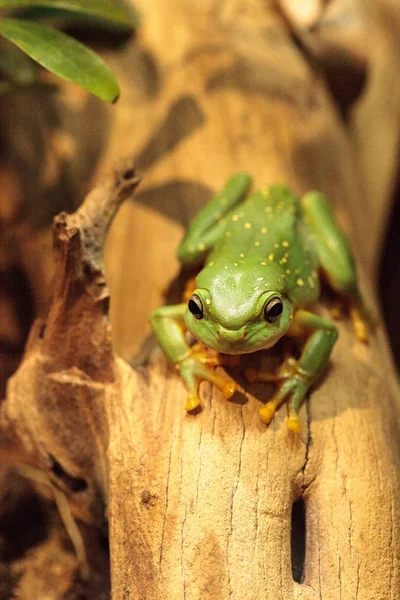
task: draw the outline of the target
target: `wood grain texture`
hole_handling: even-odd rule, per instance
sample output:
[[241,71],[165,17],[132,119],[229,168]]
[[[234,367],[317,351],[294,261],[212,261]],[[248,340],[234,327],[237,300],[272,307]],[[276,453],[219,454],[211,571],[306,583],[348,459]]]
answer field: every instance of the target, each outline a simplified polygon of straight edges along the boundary
[[[116,112],[110,142],[100,170],[108,170],[111,158],[130,153],[141,169],[142,182],[134,203],[129,197],[113,223],[106,250],[106,270],[111,292],[114,346],[107,316],[107,293],[100,254],[113,211],[133,189],[131,168],[126,166],[93,193],[76,215],[56,221],[58,263],[56,295],[44,330],[34,329],[24,363],[9,384],[7,399],[1,409],[1,445],[50,473],[51,479],[67,493],[76,517],[101,525],[105,514],[109,517],[113,598],[120,600],[259,600],[393,600],[400,596],[399,465],[399,398],[384,331],[378,327],[367,347],[357,342],[346,320],[342,321],[329,372],[301,409],[302,434],[297,437],[286,431],[284,409],[267,429],[258,418],[258,408],[273,390],[257,385],[245,388],[241,368],[229,371],[243,388],[236,402],[227,402],[208,383],[200,386],[204,410],[196,416],[184,415],[185,390],[174,369],[156,351],[147,363],[132,369],[114,351],[129,359],[145,337],[144,316],[163,301],[163,290],[178,269],[173,253],[185,222],[196,207],[237,169],[251,171],[257,186],[283,180],[300,193],[315,187],[327,193],[353,243],[368,301],[373,304],[373,266],[364,249],[376,226],[383,227],[389,204],[380,212],[365,202],[362,153],[353,141],[353,129],[343,119],[321,73],[298,46],[275,3],[234,1],[191,3],[181,0],[138,2],[143,24],[138,40],[127,49],[118,66],[125,93]],[[293,501],[302,498],[306,507],[306,555],[302,583],[293,582],[291,563],[291,517]],[[53,474],[51,455],[71,478],[84,479],[88,488],[75,492]],[[279,349],[270,356],[257,355],[247,359],[271,368],[279,359]],[[380,190],[388,192],[393,181],[388,170]],[[393,121],[393,136],[398,135],[398,124]]]

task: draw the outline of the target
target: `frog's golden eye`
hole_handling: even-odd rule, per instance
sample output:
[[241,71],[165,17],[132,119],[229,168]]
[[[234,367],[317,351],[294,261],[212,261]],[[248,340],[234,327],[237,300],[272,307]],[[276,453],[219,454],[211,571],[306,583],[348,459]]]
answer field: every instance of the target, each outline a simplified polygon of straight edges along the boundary
[[272,322],[276,320],[281,314],[283,310],[283,303],[281,299],[277,297],[275,297],[268,302],[265,307],[264,312],[265,317],[267,321]]
[[199,297],[195,294],[194,293],[188,303],[188,308],[195,318],[199,320],[199,319],[203,318],[203,306],[201,301]]

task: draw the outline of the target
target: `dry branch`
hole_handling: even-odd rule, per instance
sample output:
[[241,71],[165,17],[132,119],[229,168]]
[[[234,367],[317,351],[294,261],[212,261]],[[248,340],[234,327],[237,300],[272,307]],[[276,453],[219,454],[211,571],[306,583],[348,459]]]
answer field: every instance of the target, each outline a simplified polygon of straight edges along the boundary
[[[205,410],[196,416],[183,414],[185,391],[173,368],[156,353],[148,364],[132,369],[114,354],[107,312],[108,297],[101,256],[106,231],[120,202],[132,193],[138,181],[128,164],[88,197],[80,210],[70,217],[62,216],[55,221],[57,264],[54,299],[45,326],[34,327],[23,364],[9,383],[7,398],[1,408],[1,443],[15,446],[15,456],[42,470],[68,495],[74,515],[88,522],[101,524],[106,513],[109,519],[113,594],[114,599],[185,600],[276,600],[303,599],[388,600],[400,596],[399,462],[398,395],[383,330],[378,329],[367,347],[358,343],[346,321],[342,322],[329,373],[301,409],[303,435],[296,437],[286,431],[282,410],[268,429],[259,420],[258,407],[271,391],[257,385],[245,390],[240,368],[231,372],[243,387],[242,404],[228,403],[206,383],[200,391]],[[252,172],[258,186],[282,179],[300,193],[313,187],[328,193],[354,244],[360,263],[372,273],[371,261],[365,261],[358,231],[372,231],[371,212],[363,204],[359,154],[320,74],[295,45],[280,14],[264,3],[218,2],[193,3],[157,0],[143,4],[144,29],[139,49],[153,60],[164,89],[158,96],[154,69],[139,71],[148,84],[148,98],[121,106],[109,152],[131,151],[143,173],[143,186],[137,198],[177,215],[190,214],[194,204],[220,185],[237,168]],[[165,274],[158,278],[162,265],[173,271],[175,264],[164,255],[173,253],[168,222],[130,202],[123,207],[111,233],[111,241],[124,238],[118,250],[110,247],[109,271],[112,290],[119,278],[114,311],[123,292],[127,309],[116,317],[118,329],[129,311],[148,311],[154,302],[160,302]],[[293,582],[291,564],[291,518],[293,502],[300,497],[306,504],[306,557],[302,583]],[[142,285],[135,290],[118,255],[134,263]],[[257,356],[248,359],[271,366],[274,357]],[[155,250],[158,264],[148,259]],[[145,295],[157,283],[156,294]]]

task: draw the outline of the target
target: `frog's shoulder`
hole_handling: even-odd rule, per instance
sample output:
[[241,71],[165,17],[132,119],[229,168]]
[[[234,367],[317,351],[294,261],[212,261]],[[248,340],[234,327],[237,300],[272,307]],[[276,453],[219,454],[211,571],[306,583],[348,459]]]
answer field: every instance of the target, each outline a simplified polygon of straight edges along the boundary
[[295,211],[299,206],[299,199],[291,189],[291,188],[286,185],[282,184],[274,184],[262,189],[262,192],[268,204],[274,207],[292,207]]
[[300,207],[300,200],[290,188],[283,184],[273,184],[273,185],[262,187],[251,194],[248,199],[249,204],[255,203],[258,206],[262,205],[267,212],[275,214],[283,213],[295,215],[299,213]]

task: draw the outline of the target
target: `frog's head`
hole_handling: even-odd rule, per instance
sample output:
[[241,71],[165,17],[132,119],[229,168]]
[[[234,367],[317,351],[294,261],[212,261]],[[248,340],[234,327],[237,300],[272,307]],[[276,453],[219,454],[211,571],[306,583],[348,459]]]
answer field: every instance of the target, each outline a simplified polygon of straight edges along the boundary
[[233,269],[215,269],[214,273],[210,267],[203,270],[197,278],[197,287],[189,301],[185,317],[187,325],[194,337],[216,351],[228,354],[244,354],[271,347],[285,334],[293,319],[293,311],[292,304],[285,295],[285,282],[282,275],[256,265],[244,268],[239,265]]

